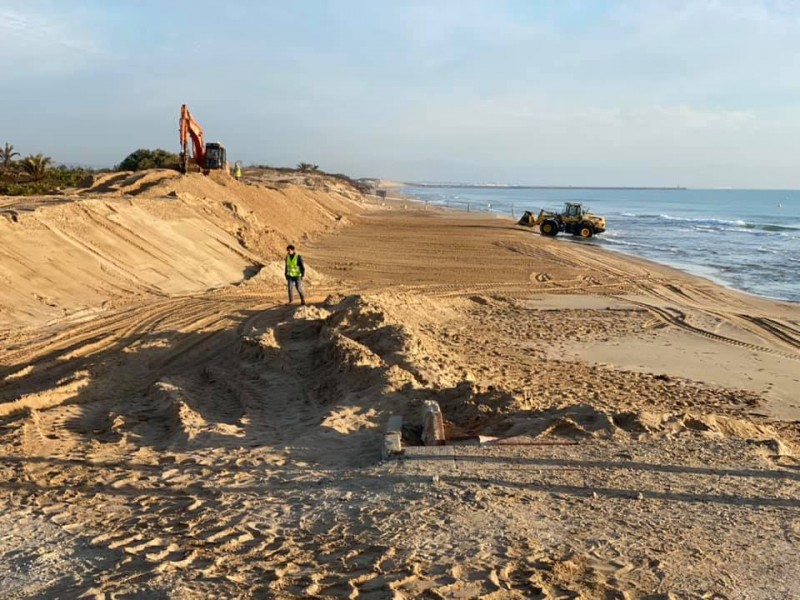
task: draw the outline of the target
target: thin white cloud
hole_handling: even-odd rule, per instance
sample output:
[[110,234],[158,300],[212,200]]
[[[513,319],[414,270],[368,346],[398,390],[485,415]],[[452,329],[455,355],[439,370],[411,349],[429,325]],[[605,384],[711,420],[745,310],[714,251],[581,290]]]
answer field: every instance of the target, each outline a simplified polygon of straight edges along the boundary
[[41,76],[60,73],[64,74],[85,67],[88,62],[99,54],[99,44],[89,30],[78,21],[61,16],[52,15],[20,9],[0,8],[0,53],[6,66],[0,73],[0,78],[8,80],[22,77]]
[[[94,163],[118,161],[131,144],[168,144],[174,140],[174,108],[189,101],[211,136],[220,136],[245,159],[290,164],[295,157],[343,169],[390,172],[393,163],[451,165],[442,178],[470,180],[473,164],[485,165],[484,178],[530,181],[532,167],[560,170],[566,182],[598,182],[583,171],[596,164],[610,170],[608,178],[640,174],[642,183],[665,168],[695,173],[696,181],[679,178],[685,184],[725,183],[721,165],[750,185],[800,185],[792,157],[798,156],[800,79],[795,75],[800,56],[800,4],[795,0],[650,0],[529,2],[525,0],[405,0],[401,2],[334,2],[320,18],[304,3],[244,2],[249,19],[222,19],[212,11],[194,11],[186,21],[175,17],[177,3],[137,2],[142,22],[162,25],[154,32],[138,29],[110,2],[75,12],[79,3],[56,0],[0,0],[0,51],[5,61],[0,80],[34,76],[36,85],[20,85],[19,104],[40,102],[53,74],[91,73],[58,85],[64,99],[48,125],[40,112],[17,124],[14,142],[38,134],[55,148],[52,122],[63,128],[66,157],[77,150],[65,145],[81,139],[81,150]],[[225,49],[225,61],[186,51],[186,40],[217,39]],[[111,123],[120,134],[112,143],[106,133]],[[180,74],[170,67],[181,56]],[[757,163],[763,170],[744,168]]]

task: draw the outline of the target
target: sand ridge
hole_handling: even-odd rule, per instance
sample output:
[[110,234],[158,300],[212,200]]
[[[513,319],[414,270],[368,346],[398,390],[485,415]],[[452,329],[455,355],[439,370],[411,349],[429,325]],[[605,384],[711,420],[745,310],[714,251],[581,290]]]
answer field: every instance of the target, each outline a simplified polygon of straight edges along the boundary
[[63,196],[17,199],[0,204],[0,235],[3,241],[0,251],[0,330],[21,325],[38,325],[70,315],[93,313],[105,306],[123,303],[133,297],[157,297],[204,290],[245,280],[270,261],[281,259],[287,243],[346,224],[348,216],[363,210],[359,192],[336,182],[321,189],[285,185],[280,189],[238,182],[224,176],[204,177],[198,174],[183,176],[167,169],[136,173],[112,173],[89,179],[83,188],[66,192]]
[[[69,319],[16,332],[3,342],[0,366],[0,494],[3,565],[0,588],[7,597],[115,597],[528,598],[766,598],[797,596],[800,428],[791,414],[800,355],[798,306],[747,297],[675,271],[575,244],[539,238],[502,219],[393,207],[358,209],[359,200],[335,197],[347,225],[320,229],[300,247],[311,269],[310,307],[286,306],[279,270],[267,268],[240,286],[133,297],[88,319]],[[453,446],[420,447],[420,408],[427,399],[439,401]],[[390,414],[403,415],[407,455],[401,460],[380,463],[381,429]],[[115,193],[114,186],[177,185],[153,172],[132,181],[130,177],[95,181],[89,194]],[[687,352],[712,357],[700,378],[681,363]],[[300,209],[325,204],[312,190],[296,190]],[[630,346],[662,358],[651,364],[615,350]],[[219,222],[222,205],[200,211],[210,224]],[[516,443],[476,447],[477,435]],[[269,247],[252,226],[250,248]],[[726,369],[734,361],[751,361],[752,371]],[[185,185],[219,184],[190,178]],[[266,265],[265,251],[251,250]]]

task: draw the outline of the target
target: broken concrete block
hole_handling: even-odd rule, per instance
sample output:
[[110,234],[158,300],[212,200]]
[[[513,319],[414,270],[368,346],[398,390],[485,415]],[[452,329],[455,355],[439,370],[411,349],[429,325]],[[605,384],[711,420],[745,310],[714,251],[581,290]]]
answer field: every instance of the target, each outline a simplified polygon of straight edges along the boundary
[[425,446],[436,446],[445,444],[445,435],[443,419],[440,407],[436,401],[428,400],[423,404],[423,414],[422,416],[423,426],[422,440]]
[[389,418],[384,435],[384,442],[382,450],[382,455],[384,459],[388,459],[403,453],[402,442],[402,417],[398,415],[393,415]]

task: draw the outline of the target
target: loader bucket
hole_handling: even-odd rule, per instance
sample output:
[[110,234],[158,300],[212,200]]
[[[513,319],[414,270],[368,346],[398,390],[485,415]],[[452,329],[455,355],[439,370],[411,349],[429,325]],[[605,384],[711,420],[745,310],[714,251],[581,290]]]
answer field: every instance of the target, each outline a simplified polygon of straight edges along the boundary
[[534,225],[535,219],[534,214],[529,211],[525,211],[521,218],[520,218],[517,225],[521,225],[531,227]]

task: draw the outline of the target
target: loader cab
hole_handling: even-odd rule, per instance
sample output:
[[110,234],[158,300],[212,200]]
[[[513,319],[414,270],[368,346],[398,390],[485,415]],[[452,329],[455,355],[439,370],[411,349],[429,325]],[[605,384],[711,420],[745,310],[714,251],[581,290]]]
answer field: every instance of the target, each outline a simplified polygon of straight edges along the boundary
[[206,151],[205,156],[205,169],[225,169],[227,165],[226,152],[224,146],[219,143],[207,143],[205,147]]
[[564,210],[563,215],[567,217],[581,217],[583,214],[582,204],[578,203],[574,203],[566,202]]

